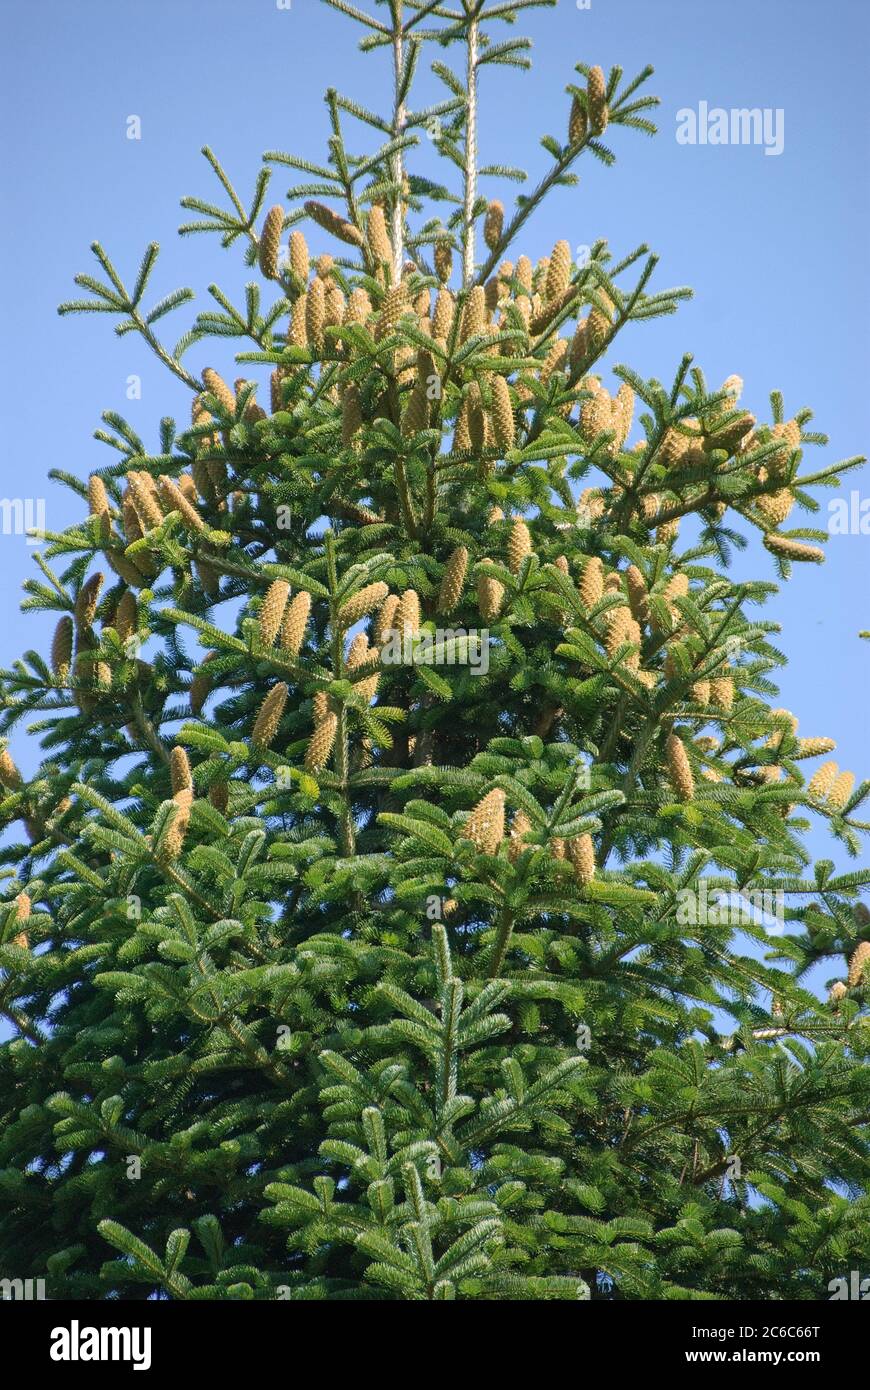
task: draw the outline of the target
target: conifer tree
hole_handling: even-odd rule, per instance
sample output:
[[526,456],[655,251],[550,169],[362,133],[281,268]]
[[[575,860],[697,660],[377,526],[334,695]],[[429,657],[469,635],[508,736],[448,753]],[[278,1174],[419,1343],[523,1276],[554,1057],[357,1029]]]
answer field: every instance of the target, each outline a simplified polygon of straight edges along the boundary
[[[182,288],[151,302],[156,243],[130,286],[101,245],[67,312],[103,312],[143,339],[191,393],[191,422],[163,419],[151,444],[111,411],[96,432],[112,459],[88,478],[54,472],[83,499],[82,520],[47,540],[23,604],[57,616],[50,656],[32,650],[2,676],[2,733],[25,721],[44,751],[32,779],[0,752],[5,873],[0,911],[0,1010],[13,1035],[0,1046],[0,1271],[47,1279],[49,1297],[215,1299],[817,1299],[868,1250],[870,915],[859,899],[870,873],[812,862],[804,840],[812,816],[855,858],[869,786],[833,762],[834,741],[776,706],[777,631],[762,606],[795,564],[822,562],[824,533],[794,519],[859,459],[808,470],[812,412],[772,392],[769,421],[743,408],[739,377],[712,386],[687,354],[665,384],[643,379],[621,360],[624,328],[675,311],[688,290],[654,288],[656,257],[643,246],[617,259],[602,235],[579,265],[566,239],[536,261],[526,225],[551,189],[574,183],[581,158],[612,164],[621,141],[653,130],[648,79],[579,62],[566,91],[563,131],[543,139],[543,172],[510,206],[489,194],[526,176],[482,159],[477,113],[494,65],[528,66],[527,44],[508,27],[533,0],[324,0],[363,29],[362,48],[391,63],[394,100],[383,114],[331,89],[325,158],[269,151],[247,204],[210,148],[219,201],[185,198],[185,235],[216,233],[250,278],[240,293],[218,287],[173,348],[162,335],[165,318],[193,298]],[[754,582],[729,579],[730,554],[752,534],[763,537],[765,569]],[[784,933],[728,909],[764,891],[783,903]],[[445,94],[434,106],[414,106],[414,75],[427,54]],[[444,161],[443,184],[414,171],[422,131]],[[802,981],[818,961],[831,963],[830,998],[820,999]],[[275,202],[272,181],[286,169],[303,180]]]

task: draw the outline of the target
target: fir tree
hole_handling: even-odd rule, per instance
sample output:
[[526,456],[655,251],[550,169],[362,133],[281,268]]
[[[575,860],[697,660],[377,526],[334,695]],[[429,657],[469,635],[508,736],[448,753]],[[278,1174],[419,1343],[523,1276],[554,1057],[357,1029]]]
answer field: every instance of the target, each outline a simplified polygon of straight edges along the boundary
[[[870,874],[811,862],[804,841],[811,814],[855,857],[869,787],[829,760],[834,743],[775,706],[776,627],[760,615],[773,581],[732,582],[728,559],[755,528],[782,580],[795,563],[822,561],[821,531],[785,525],[859,459],[807,472],[811,413],[772,395],[769,422],[742,408],[739,377],[712,388],[687,354],[668,385],[641,378],[614,355],[625,326],[675,311],[688,290],[652,288],[656,259],[643,245],[617,261],[602,238],[580,266],[563,240],[537,265],[520,250],[529,217],[586,155],[611,166],[623,138],[653,132],[648,77],[579,64],[566,92],[564,132],[544,138],[545,172],[509,209],[481,192],[481,178],[525,179],[518,171],[479,163],[478,97],[491,65],[528,66],[527,43],[500,29],[537,0],[326,0],[363,27],[363,49],[385,50],[395,77],[392,108],[381,115],[330,89],[331,133],[324,162],[270,151],[247,205],[210,149],[221,201],[187,198],[185,235],[215,232],[251,274],[240,301],[220,289],[172,349],[160,321],[193,297],[182,288],[145,307],[159,248],[149,245],[131,289],[98,244],[98,274],[77,277],[85,297],[60,308],[114,315],[117,333],[139,333],[192,394],[191,424],[162,419],[154,451],[114,412],[97,432],[114,459],[87,480],[56,472],[88,505],[81,523],[48,538],[24,606],[58,615],[50,659],[32,650],[2,676],[3,732],[27,720],[45,754],[29,781],[0,753],[3,823],[24,828],[9,847],[0,922],[0,1009],[14,1035],[0,1047],[0,1270],[47,1280],[49,1297],[324,1299],[820,1298],[867,1250],[869,915],[858,897]],[[445,90],[437,105],[415,109],[412,82],[424,50]],[[757,913],[735,922],[734,902],[784,901],[785,934],[772,937]],[[443,185],[412,171],[423,129],[445,162]],[[836,977],[822,1001],[801,980],[824,959]],[[270,207],[269,182],[284,168],[304,179]]]

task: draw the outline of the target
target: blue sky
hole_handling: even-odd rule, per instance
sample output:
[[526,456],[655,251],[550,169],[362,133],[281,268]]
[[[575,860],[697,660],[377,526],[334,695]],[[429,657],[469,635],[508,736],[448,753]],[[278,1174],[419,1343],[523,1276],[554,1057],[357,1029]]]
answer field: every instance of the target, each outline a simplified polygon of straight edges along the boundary
[[[589,10],[561,0],[555,10],[531,11],[514,29],[534,39],[532,74],[487,67],[482,82],[481,160],[525,167],[533,180],[547,166],[539,135],[564,132],[568,105],[563,89],[577,61],[657,69],[649,88],[662,97],[656,140],[619,129],[611,142],[619,161],[610,171],[584,158],[579,188],[558,190],[528,225],[523,249],[536,258],[564,236],[575,247],[606,236],[617,257],[643,240],[662,256],[654,287],[691,284],[696,297],[674,317],[632,327],[621,337],[616,358],[667,382],[687,349],[716,385],[734,371],[744,377],[746,406],[766,420],[768,391],[782,390],[788,415],[809,404],[831,444],[805,458],[811,468],[865,451],[870,437],[870,393],[867,389],[870,286],[866,260],[868,119],[863,80],[870,11],[856,0],[731,0],[724,6],[677,0],[592,0]],[[212,237],[178,238],[181,195],[213,197],[220,191],[198,149],[209,142],[247,199],[265,149],[283,148],[320,160],[328,127],[322,93],[328,84],[372,107],[387,107],[389,70],[385,54],[359,55],[356,26],[315,0],[202,0],[42,0],[38,6],[19,0],[5,9],[0,112],[8,138],[3,158],[9,209],[1,227],[0,290],[6,323],[2,351],[6,402],[0,495],[45,497],[48,527],[59,530],[82,513],[78,499],[46,478],[57,465],[81,475],[110,461],[110,452],[91,437],[103,409],[117,409],[154,447],[161,415],[188,416],[189,395],[133,335],[117,340],[108,316],[60,319],[55,306],[73,294],[72,276],[90,267],[89,242],[99,238],[129,281],[149,240],[162,243],[151,298],[189,284],[203,306],[213,279],[235,299],[248,276],[238,247],[225,254]],[[835,736],[841,766],[866,774],[865,705],[870,649],[856,634],[870,625],[866,535],[832,538],[825,567],[801,566],[766,614],[781,623],[790,664],[781,677],[781,702],[800,716],[802,733]],[[783,111],[784,150],[772,158],[759,146],[686,146],[676,142],[677,111],[704,101],[711,107],[760,107]],[[0,535],[0,570],[8,599],[0,645],[3,666],[29,645],[48,649],[52,620],[18,613],[17,586],[36,566],[23,537]],[[213,365],[232,377],[231,357],[209,343],[190,353],[191,368]],[[744,571],[774,577],[771,558],[754,543]],[[865,473],[847,476],[839,495],[870,495]],[[282,200],[294,174],[278,168],[267,201]],[[36,749],[19,735],[12,748],[25,769],[33,768]],[[171,344],[188,324],[184,310],[161,325]],[[441,92],[423,71],[419,103]],[[127,379],[141,376],[141,400],[127,400]],[[141,118],[142,140],[126,138],[131,114]],[[830,850],[823,829],[811,841],[818,855]]]

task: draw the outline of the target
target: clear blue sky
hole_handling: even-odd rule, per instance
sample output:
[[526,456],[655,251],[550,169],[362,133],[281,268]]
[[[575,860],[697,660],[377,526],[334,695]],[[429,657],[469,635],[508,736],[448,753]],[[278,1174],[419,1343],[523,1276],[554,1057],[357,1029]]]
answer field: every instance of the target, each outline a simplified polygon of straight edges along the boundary
[[[577,61],[657,69],[650,88],[662,97],[657,138],[616,130],[617,165],[610,171],[584,158],[579,188],[558,190],[529,225],[524,249],[535,258],[564,236],[573,247],[606,236],[618,255],[644,240],[662,256],[656,286],[691,284],[696,298],[674,317],[630,328],[620,339],[618,359],[668,382],[684,350],[691,350],[715,385],[734,371],[745,377],[745,404],[766,420],[768,391],[782,389],[788,414],[810,404],[831,446],[809,451],[810,466],[866,451],[870,440],[867,113],[864,79],[870,29],[870,8],[856,0],[729,0],[724,6],[687,0],[593,0],[588,11],[562,0],[556,8],[524,15],[514,30],[535,40],[532,74],[488,67],[483,74],[482,161],[521,165],[534,177],[547,163],[537,138],[566,129],[565,87]],[[161,415],[188,416],[189,397],[133,335],[117,340],[108,316],[59,319],[55,306],[73,293],[72,276],[90,268],[89,242],[99,238],[130,280],[148,240],[162,243],[152,297],[189,283],[203,306],[213,279],[235,298],[248,275],[238,249],[224,254],[213,237],[178,238],[179,198],[188,193],[214,199],[219,189],[198,149],[209,142],[247,197],[265,149],[281,147],[320,161],[328,126],[321,93],[329,84],[375,108],[387,106],[388,66],[385,53],[363,56],[356,51],[357,27],[316,0],[294,0],[287,11],[274,0],[41,0],[6,4],[0,89],[7,210],[1,229],[0,284],[5,321],[2,360],[6,404],[0,495],[46,497],[48,527],[59,528],[81,515],[77,499],[45,478],[52,465],[82,474],[109,461],[110,451],[90,438],[103,408],[119,409],[153,448]],[[783,673],[781,702],[800,716],[802,733],[835,736],[841,765],[866,775],[866,699],[870,649],[856,634],[870,624],[866,535],[832,538],[825,567],[801,566],[767,613],[781,623],[790,665]],[[782,108],[785,151],[771,158],[759,147],[687,146],[676,143],[676,112],[703,101],[713,106]],[[0,571],[7,596],[0,654],[4,666],[29,645],[47,650],[53,623],[18,611],[18,585],[36,567],[23,537],[0,536]],[[210,362],[232,377],[231,357],[208,343],[189,355],[195,371]],[[754,545],[749,570],[774,577],[770,556]],[[279,168],[268,201],[282,200],[293,174]],[[161,325],[171,344],[187,324],[184,310]],[[142,400],[125,399],[128,374],[142,375]],[[870,497],[868,474],[854,474],[843,485]],[[12,748],[26,770],[35,764],[20,735]],[[126,139],[128,116],[141,118],[142,140]],[[815,852],[828,853],[827,836],[813,833]],[[437,91],[427,77],[420,95]]]

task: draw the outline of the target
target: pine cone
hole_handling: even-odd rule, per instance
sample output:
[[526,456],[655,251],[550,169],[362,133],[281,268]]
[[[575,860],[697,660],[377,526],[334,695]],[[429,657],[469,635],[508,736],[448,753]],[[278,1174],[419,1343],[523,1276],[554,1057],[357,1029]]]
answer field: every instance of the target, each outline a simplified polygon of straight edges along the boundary
[[819,800],[825,800],[836,782],[839,772],[839,765],[834,761],[825,761],[816,771],[807,786],[808,795]]
[[374,204],[369,211],[366,228],[366,237],[373,260],[377,263],[391,265],[393,257],[393,252],[391,240],[388,232],[384,210],[379,204]]
[[606,84],[602,69],[598,66],[594,66],[589,71],[587,81],[587,107],[590,126],[593,134],[598,135],[602,134],[608,125],[608,109],[606,99]]
[[175,793],[172,799],[177,809],[171,824],[164,838],[159,851],[159,857],[164,862],[173,863],[179,858],[189,824],[194,792],[189,788],[184,788]]
[[291,271],[301,283],[307,283],[310,266],[309,252],[304,234],[298,230],[294,230],[291,234],[289,244],[289,255]]
[[263,700],[255,720],[252,732],[252,742],[259,748],[266,749],[270,746],[278,730],[288,697],[288,686],[284,683],[279,683],[272,688]]
[[403,636],[407,631],[414,638],[419,633],[421,613],[419,596],[414,589],[408,588],[402,595],[395,613],[395,627]]
[[532,543],[530,531],[526,523],[518,517],[512,525],[507,544],[507,556],[508,566],[512,574],[518,574],[526,557],[532,553]]
[[855,774],[846,771],[840,773],[836,778],[827,797],[827,806],[834,811],[841,810],[847,803],[852,794],[855,782]]
[[496,445],[503,454],[512,449],[515,443],[515,422],[509,386],[504,377],[496,375],[492,381],[493,415],[493,432]]
[[498,246],[503,233],[504,219],[504,206],[500,201],[494,200],[489,203],[485,217],[483,235],[485,244],[490,251],[494,251]]
[[579,886],[585,887],[594,879],[596,870],[594,845],[590,834],[584,834],[567,840],[567,854],[574,870],[575,880]]
[[571,249],[569,243],[565,240],[561,240],[555,245],[548,264],[544,290],[544,301],[549,305],[553,305],[561,300],[569,286],[571,270]]
[[681,739],[676,734],[670,733],[667,738],[665,746],[666,757],[670,779],[679,798],[684,801],[690,801],[694,795],[694,779],[685,747]]
[[447,563],[442,579],[437,602],[438,613],[449,613],[456,607],[462,595],[468,563],[468,549],[461,545],[453,551]]
[[267,213],[259,242],[258,253],[260,270],[267,279],[278,279],[278,260],[280,248],[280,242],[284,221],[284,211],[282,206],[276,204]]
[[820,563],[825,560],[825,552],[818,547],[778,535],[769,533],[764,536],[764,546],[774,554],[791,561]]
[[434,264],[437,277],[442,285],[448,282],[452,273],[453,258],[450,243],[446,238],[436,242],[434,250]]
[[514,813],[511,826],[508,850],[508,857],[511,863],[515,862],[526,847],[523,842],[525,836],[532,828],[530,819],[521,809]]
[[[308,295],[307,291],[299,295],[292,305],[289,339],[291,345],[300,348],[308,348]],[[324,301],[324,318],[325,316],[325,299]]]
[[377,341],[382,341],[390,336],[394,332],[407,308],[407,290],[404,281],[388,290],[384,296],[375,328],[375,337]]
[[460,340],[463,344],[472,337],[482,333],[487,319],[485,292],[482,286],[476,286],[471,289],[466,299],[463,310]]
[[[205,671],[201,671],[193,677],[189,692],[189,699],[192,713],[197,717],[200,713],[211,690],[211,684]],[[217,657],[219,653],[214,651],[208,653],[203,659],[203,666]]]
[[786,521],[794,506],[794,498],[788,487],[771,494],[758,496],[755,500],[757,509],[768,523],[773,526],[779,526]]
[[354,439],[362,424],[361,398],[358,386],[351,382],[346,387],[342,401],[342,443],[344,447],[349,447],[353,444]]
[[75,602],[75,621],[77,629],[81,632],[91,627],[94,621],[104,578],[101,572],[93,575],[81,586]]
[[504,838],[505,828],[505,797],[502,789],[494,789],[483,797],[470,814],[464,826],[464,836],[471,840],[478,852],[492,856],[496,854]]
[[857,946],[851,956],[848,965],[848,988],[854,988],[862,984],[870,959],[870,941],[862,941]]
[[643,575],[639,568],[632,564],[627,569],[625,573],[627,591],[632,615],[639,624],[648,625],[650,618],[650,609],[648,597],[648,589]]
[[432,339],[446,341],[449,337],[451,332],[455,310],[455,302],[449,290],[442,288],[437,295],[432,321]]
[[375,646],[380,647],[384,644],[388,634],[396,629],[396,615],[400,600],[396,594],[388,594],[379,609],[373,624],[372,639]]
[[311,281],[306,297],[305,316],[305,327],[307,343],[317,355],[322,355],[324,348],[324,331],[326,324],[326,288],[323,280],[317,277]]
[[179,746],[175,746],[172,750],[170,757],[170,771],[173,794],[187,788],[192,789],[193,785],[192,772],[188,756],[185,750]]
[[282,579],[277,579],[270,585],[260,610],[258,625],[260,642],[266,647],[271,647],[281,627],[290,591],[290,584]]
[[836,749],[836,743],[833,739],[823,737],[799,739],[797,749],[792,756],[796,759],[805,759],[823,755]]
[[493,621],[498,617],[504,597],[505,591],[504,587],[496,578],[480,573],[477,577],[477,587],[478,605],[481,616],[485,622]]
[[579,595],[585,607],[590,610],[600,601],[604,592],[604,579],[602,562],[598,556],[593,556],[586,562],[579,586]]
[[73,647],[73,622],[69,616],[64,616],[59,621],[53,639],[51,653],[51,664],[54,675],[61,684],[65,684],[68,678]]
[[237,404],[235,394],[219,374],[211,368],[205,368],[202,374],[203,383],[208,391],[217,401],[224,413],[234,417]]
[[4,748],[0,753],[0,783],[9,790],[18,790],[22,785],[21,775],[8,749]]
[[337,733],[338,723],[338,717],[334,712],[328,711],[322,720],[317,723],[308,745],[305,756],[304,765],[306,770],[310,772],[320,771],[327,763],[331,754]]
[[568,139],[571,146],[578,144],[586,138],[588,126],[585,108],[578,97],[574,96],[572,102],[568,127]]
[[351,627],[360,619],[368,614],[386,598],[388,590],[387,585],[381,581],[377,581],[366,586],[347,600],[338,613],[338,623],[343,628]]
[[710,698],[715,707],[726,713],[730,712],[733,706],[734,696],[734,687],[732,677],[716,677],[710,681]]
[[294,597],[285,612],[281,627],[281,650],[293,656],[298,655],[304,639],[312,604],[311,594],[303,590]]
[[177,511],[188,528],[194,531],[201,531],[205,529],[205,524],[194,506],[190,503],[176,483],[166,475],[161,475],[158,480],[158,489],[162,500],[169,511]]
[[305,210],[308,214],[318,225],[341,241],[354,246],[361,247],[365,244],[362,235],[356,227],[329,207],[314,200],[309,200],[304,204]]

